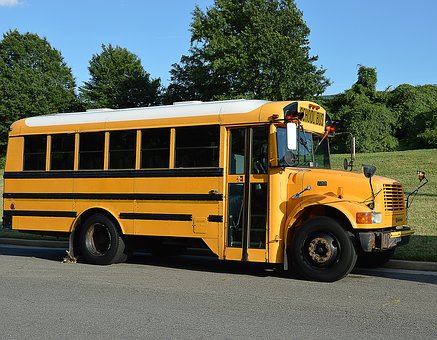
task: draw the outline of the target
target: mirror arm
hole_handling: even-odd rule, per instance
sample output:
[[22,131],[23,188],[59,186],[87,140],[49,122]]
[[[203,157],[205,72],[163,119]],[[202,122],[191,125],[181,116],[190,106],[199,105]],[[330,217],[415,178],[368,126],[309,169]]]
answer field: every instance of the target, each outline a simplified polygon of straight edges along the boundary
[[[424,178],[422,179],[426,181],[423,183],[417,188],[407,196],[406,201],[406,208],[408,209],[411,205],[414,199],[418,192],[422,187],[428,183],[428,179],[426,177],[422,177]],[[410,201],[410,197],[412,196],[411,203]]]

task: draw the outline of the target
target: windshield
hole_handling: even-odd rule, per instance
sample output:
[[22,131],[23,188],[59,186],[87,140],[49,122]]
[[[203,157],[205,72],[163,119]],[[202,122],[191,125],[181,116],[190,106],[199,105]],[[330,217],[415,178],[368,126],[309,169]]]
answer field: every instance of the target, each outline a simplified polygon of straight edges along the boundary
[[326,138],[319,144],[322,138],[321,136],[309,132],[303,131],[298,131],[298,150],[292,151],[287,149],[286,128],[278,127],[277,132],[278,160],[279,166],[303,166],[321,168],[330,168],[329,145],[328,138]]

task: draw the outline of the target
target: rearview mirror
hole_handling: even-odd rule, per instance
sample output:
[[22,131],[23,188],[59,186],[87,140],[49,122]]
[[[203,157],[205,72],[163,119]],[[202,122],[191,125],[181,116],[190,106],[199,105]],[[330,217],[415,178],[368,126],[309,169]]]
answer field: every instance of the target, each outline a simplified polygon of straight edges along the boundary
[[287,146],[288,150],[297,150],[297,128],[296,123],[291,122],[286,124],[287,136]]
[[425,172],[423,171],[417,170],[417,174],[418,176],[419,182],[423,182],[421,181],[426,178],[425,176]]
[[364,172],[365,177],[370,178],[374,175],[376,171],[376,167],[375,166],[362,164],[363,174]]

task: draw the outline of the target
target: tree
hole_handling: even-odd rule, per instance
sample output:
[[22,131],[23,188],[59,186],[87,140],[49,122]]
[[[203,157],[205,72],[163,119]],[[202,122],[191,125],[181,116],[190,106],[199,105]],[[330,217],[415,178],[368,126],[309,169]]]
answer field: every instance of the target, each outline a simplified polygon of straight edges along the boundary
[[4,34],[0,44],[0,155],[4,155],[6,149],[8,130],[11,123],[19,119],[40,114],[71,111],[77,109],[78,103],[75,93],[75,81],[70,68],[66,65],[60,52],[52,47],[45,38],[40,38],[37,34],[27,33],[21,34],[16,30],[11,30]]
[[89,81],[84,83],[84,86],[80,88],[81,98],[89,108],[121,108],[150,106],[158,103],[160,98],[160,79],[151,79],[149,74],[146,72],[141,64],[141,60],[134,54],[123,48],[109,44],[108,46],[102,44],[102,53],[93,55],[88,68],[91,76]]
[[393,151],[398,147],[398,141],[393,135],[394,127],[396,123],[396,118],[391,110],[383,104],[370,101],[368,97],[361,95],[355,95],[352,101],[342,107],[338,113],[341,117],[341,122],[344,130],[352,133],[356,138],[356,146],[358,152],[370,152]]
[[[341,130],[351,132],[356,138],[357,151],[362,152],[392,151],[398,147],[398,140],[393,136],[397,122],[397,118],[393,111],[387,107],[384,101],[386,97],[385,93],[380,93],[376,92],[377,74],[375,68],[370,68],[360,65],[357,74],[357,82],[348,90],[337,96],[329,103],[329,107],[333,110],[333,117],[341,122]],[[333,150],[343,152],[347,150],[337,141],[333,143]]]
[[171,82],[167,91],[167,101],[176,100],[205,100],[231,98],[254,98],[276,100],[312,98],[312,96],[322,94],[330,82],[324,75],[325,70],[314,65],[319,57],[310,55],[308,36],[310,32],[302,17],[302,12],[296,8],[295,0],[216,0],[213,6],[203,12],[197,5],[193,13],[191,45],[188,55],[182,57],[179,64],[174,64],[171,72]]
[[362,65],[359,65],[358,73],[358,77],[357,81],[352,87],[353,92],[363,94],[370,98],[374,98],[376,93],[377,73],[375,68],[366,67]]
[[387,105],[396,113],[397,119],[397,127],[396,136],[400,141],[402,149],[411,149],[423,147],[436,147],[437,133],[436,125],[437,121],[437,86],[433,85],[411,86],[413,85],[402,84],[388,94]]
[[437,108],[435,108],[434,111],[430,111],[426,116],[428,116],[429,117],[425,117],[426,121],[425,130],[419,134],[418,135],[419,140],[420,140],[424,147],[429,148],[437,148]]

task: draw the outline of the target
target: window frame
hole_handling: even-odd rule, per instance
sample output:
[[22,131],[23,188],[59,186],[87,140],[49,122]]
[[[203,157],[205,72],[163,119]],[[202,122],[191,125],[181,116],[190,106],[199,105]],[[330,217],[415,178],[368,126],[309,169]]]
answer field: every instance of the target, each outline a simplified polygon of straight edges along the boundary
[[[171,157],[171,153],[172,141],[171,142],[172,135],[171,128],[163,128],[157,127],[159,128],[148,128],[140,130],[140,147],[139,152],[140,162],[140,169],[167,169],[171,167],[171,163],[170,161]],[[154,133],[158,133],[162,131],[166,133],[168,132],[168,136],[163,136],[167,138],[168,146],[164,147],[150,148],[144,148],[144,137],[145,133],[150,132]],[[144,151],[168,151],[167,155],[166,165],[160,166],[143,166],[145,165],[143,161],[144,159]],[[165,159],[165,157],[162,158]]]
[[[109,141],[107,153],[108,157],[108,170],[132,170],[136,168],[136,160],[137,138],[137,130],[114,130],[109,132]],[[132,148],[124,149],[111,149],[111,142],[113,134],[123,134],[123,133],[127,134],[131,133],[133,138]],[[128,152],[132,153],[133,158],[132,163],[130,167],[114,167],[111,163],[114,157],[113,153],[126,153]]]
[[[54,134],[50,135],[50,154],[49,171],[70,171],[74,170],[75,159],[76,147],[76,137],[75,133],[61,133],[59,134]],[[64,136],[72,137],[72,146],[73,146],[72,150],[68,151],[58,151],[54,152],[53,150],[54,140],[55,139],[59,137],[63,137]],[[69,154],[67,153],[71,153],[72,159],[68,161],[71,161],[71,167],[65,169],[53,168],[54,153],[55,154],[57,155],[62,154]]]
[[[105,131],[98,131],[96,132],[83,132],[79,133],[78,152],[78,170],[84,171],[91,170],[104,170],[105,158],[106,153],[107,155],[107,151],[105,145],[106,144]],[[81,151],[82,140],[84,135],[98,135],[101,134],[103,138],[103,142],[102,145],[103,147],[102,151],[98,150],[89,150]],[[81,165],[81,156],[84,154],[94,154],[99,153],[101,153],[102,158],[101,161],[101,167],[83,168]]]
[[[23,145],[22,163],[22,167],[23,171],[46,171],[47,169],[47,156],[48,152],[47,148],[48,140],[48,135],[44,134],[39,134],[37,135],[28,135],[24,136]],[[39,138],[43,138],[43,146],[44,144],[43,152],[26,152],[26,140]],[[28,155],[33,156],[41,156],[40,162],[42,162],[43,166],[42,168],[37,168],[33,167],[27,168],[26,166],[27,162],[26,159]],[[35,145],[35,143],[32,143],[28,145]]]
[[[177,127],[175,128],[174,157],[174,168],[218,168],[220,163],[220,151],[221,129],[219,124],[212,125],[198,125]],[[182,129],[183,130],[187,131],[190,129],[194,130],[197,129],[217,129],[213,132],[215,135],[215,140],[211,139],[210,143],[215,143],[215,145],[200,145],[196,144],[192,145],[187,145],[181,142],[182,145],[178,145],[178,135]],[[206,161],[214,164],[211,165],[196,165],[199,161],[202,162],[205,154],[201,152],[207,150],[211,150],[211,158]],[[195,157],[190,160],[186,155],[181,155],[181,151],[186,151],[191,149]],[[187,159],[193,164],[186,165]],[[186,158],[182,161],[180,161],[181,158]],[[194,158],[198,155],[198,159]]]

